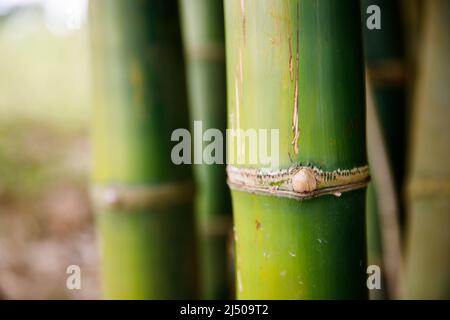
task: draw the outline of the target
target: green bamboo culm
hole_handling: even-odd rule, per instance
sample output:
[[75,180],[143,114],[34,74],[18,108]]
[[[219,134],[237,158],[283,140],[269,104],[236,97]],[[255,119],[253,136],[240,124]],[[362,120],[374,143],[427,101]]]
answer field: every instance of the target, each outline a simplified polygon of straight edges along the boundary
[[[272,163],[270,170],[287,169],[297,164],[314,166],[328,172],[340,169],[350,169],[367,165],[365,127],[365,105],[363,61],[359,1],[315,0],[267,1],[225,0],[228,107],[229,128],[234,129],[279,129],[279,165]],[[236,247],[236,290],[238,299],[302,299],[367,298],[366,275],[365,206],[365,188],[344,192],[340,196],[327,195],[301,200],[278,197],[277,186],[273,185],[273,195],[259,195],[233,188],[232,195]],[[243,148],[237,139],[229,139],[229,149],[235,155],[243,151],[245,158],[244,163],[232,166],[257,170],[267,165],[259,160],[255,165],[248,158],[256,149],[246,144]],[[277,148],[271,145],[272,158]]]
[[175,128],[188,128],[188,121],[181,39],[176,2],[162,0],[144,1],[109,0],[105,1],[91,1],[92,45],[94,83],[93,134],[93,199],[95,207],[100,249],[103,297],[110,299],[179,299],[196,297],[196,281],[195,230],[192,206],[192,184],[189,166],[175,166],[171,160],[171,134]]
[[450,133],[448,120],[450,115],[450,97],[448,86],[450,79],[450,65],[448,57],[450,50],[450,43],[448,39],[448,31],[450,27],[450,1],[446,0],[425,1],[422,46],[418,56],[417,80],[413,114],[409,171],[407,191],[408,224],[406,240],[406,251],[405,268],[402,289],[402,298],[411,299],[450,299],[450,174],[448,144],[450,140]]
[[[210,129],[219,130],[224,134],[226,127],[226,87],[224,35],[223,4],[222,0],[180,0],[181,21],[185,52],[191,117],[192,121],[200,121],[203,131]],[[201,297],[207,299],[221,299],[230,298],[230,266],[228,250],[228,236],[231,223],[231,201],[226,182],[225,168],[223,164],[211,164],[209,159],[204,158],[205,163],[193,166],[197,185],[196,213],[200,236],[201,286]],[[199,148],[193,152],[202,152]]]

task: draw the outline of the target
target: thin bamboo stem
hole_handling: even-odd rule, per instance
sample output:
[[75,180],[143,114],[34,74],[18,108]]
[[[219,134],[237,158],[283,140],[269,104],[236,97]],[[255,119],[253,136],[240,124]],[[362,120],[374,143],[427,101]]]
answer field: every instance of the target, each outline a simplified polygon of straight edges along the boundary
[[[226,126],[226,85],[225,62],[223,7],[222,0],[180,0],[182,28],[187,69],[189,97],[191,117],[192,121],[201,121],[203,130],[218,129],[224,134]],[[200,236],[201,285],[203,298],[210,299],[222,299],[229,298],[231,294],[230,285],[229,236],[231,229],[231,201],[226,182],[225,168],[223,164],[202,164],[194,166],[194,171],[198,189],[196,201],[196,213]]]
[[367,91],[367,132],[369,148],[369,156],[373,177],[373,183],[377,192],[377,214],[379,218],[383,256],[382,260],[390,296],[394,298],[398,296],[398,292],[399,274],[402,269],[401,262],[402,264],[400,229],[398,217],[399,217],[399,210],[398,197],[395,186],[394,177],[384,141],[380,122],[378,118],[370,80],[366,78]]

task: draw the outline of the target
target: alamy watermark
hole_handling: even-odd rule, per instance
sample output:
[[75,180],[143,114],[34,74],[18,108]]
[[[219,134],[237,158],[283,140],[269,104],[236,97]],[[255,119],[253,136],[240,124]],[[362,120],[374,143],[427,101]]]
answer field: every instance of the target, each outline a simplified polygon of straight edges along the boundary
[[182,128],[175,129],[171,136],[171,141],[179,142],[172,148],[171,157],[172,162],[177,165],[184,164],[243,164],[258,165],[262,167],[275,168],[279,167],[279,152],[280,148],[279,129],[226,129],[225,136],[221,130],[214,128],[203,130],[203,125],[202,121],[194,121],[193,138],[189,130]]
[[366,14],[369,14],[366,21],[366,27],[370,30],[380,30],[381,28],[381,10],[379,6],[377,5],[369,5],[366,9]]
[[70,275],[66,278],[66,288],[70,290],[81,290],[81,268],[77,265],[69,265],[66,270],[66,273]]
[[381,288],[381,268],[377,265],[369,265],[367,268],[366,272],[368,276],[366,283],[368,289],[371,290],[380,290]]

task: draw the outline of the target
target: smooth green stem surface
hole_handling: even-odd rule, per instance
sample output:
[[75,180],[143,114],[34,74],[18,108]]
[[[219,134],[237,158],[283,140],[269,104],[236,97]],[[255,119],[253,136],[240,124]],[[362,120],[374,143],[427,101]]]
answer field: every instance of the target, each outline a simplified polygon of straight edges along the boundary
[[[225,0],[227,56],[228,120],[231,129],[277,129],[279,133],[279,165],[272,163],[271,169],[289,168],[293,163],[310,164],[325,170],[349,169],[367,164],[365,137],[365,110],[363,64],[359,5],[357,1],[339,1],[327,0],[253,1]],[[329,195],[303,201],[232,191],[236,249],[236,292],[239,299],[300,299],[367,298],[366,278],[365,203],[365,189],[343,193],[340,197]],[[257,150],[246,145],[242,147],[233,139],[228,146],[236,152],[244,152],[247,161],[240,167],[264,167],[263,163],[251,164],[248,156]]]
[[412,125],[409,182],[407,193],[408,205],[408,224],[406,242],[406,257],[402,298],[411,299],[450,299],[450,153],[448,147],[450,139],[450,129],[448,120],[450,116],[450,97],[448,86],[450,79],[450,63],[448,57],[450,50],[450,42],[448,36],[448,31],[450,27],[450,1],[443,0],[427,1],[425,7],[423,37],[423,45],[420,52],[420,61],[418,71],[417,88]]
[[[171,134],[175,128],[187,128],[188,122],[183,61],[177,3],[162,0],[144,1],[109,0],[105,1],[91,1],[92,43],[94,78],[93,143],[94,164],[93,173],[93,184],[97,187],[117,186],[121,188],[154,188],[188,182],[191,178],[189,166],[175,166],[171,160]],[[97,210],[97,221],[101,258],[103,297],[115,299],[179,299],[196,297],[196,265],[194,220],[191,204],[178,204],[175,195],[173,201],[143,209],[136,209],[125,204],[117,208]]]
[[[190,109],[192,121],[201,121],[203,130],[218,129],[224,134],[226,126],[226,85],[225,62],[223,7],[223,0],[180,0],[182,28],[186,61]],[[226,182],[225,166],[221,164],[212,164],[205,163],[194,166],[194,172],[197,185],[196,212],[200,236],[201,285],[203,298],[210,299],[224,299],[230,297],[230,257],[228,248],[231,223],[231,201]],[[203,142],[204,148],[208,143]],[[202,161],[210,161],[206,158]]]

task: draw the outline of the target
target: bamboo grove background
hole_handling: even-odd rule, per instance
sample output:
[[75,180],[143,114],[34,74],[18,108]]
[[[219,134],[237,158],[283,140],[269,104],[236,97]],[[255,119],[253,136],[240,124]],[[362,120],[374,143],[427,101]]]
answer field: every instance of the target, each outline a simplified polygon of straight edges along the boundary
[[[450,299],[450,244],[449,59],[450,1],[446,0],[256,0],[128,0],[90,0],[83,25],[69,32],[49,23],[44,4],[0,9],[0,98],[0,299],[30,298],[191,299]],[[279,129],[279,166],[270,170],[287,169],[299,163],[331,172],[370,165],[371,180],[366,188],[302,200],[280,197],[276,187],[272,194],[249,193],[233,186],[225,164],[174,165],[171,158],[173,130],[183,128],[194,134],[194,121],[202,121],[203,130],[216,129],[224,135],[226,129]],[[262,169],[264,163],[250,163],[248,156],[256,150],[229,139],[227,147],[246,158],[235,170]],[[65,286],[67,265],[79,264],[83,273],[83,290],[70,292]],[[366,24],[371,4],[381,8],[381,30],[370,30]],[[381,267],[381,289],[367,290],[369,265]]]

